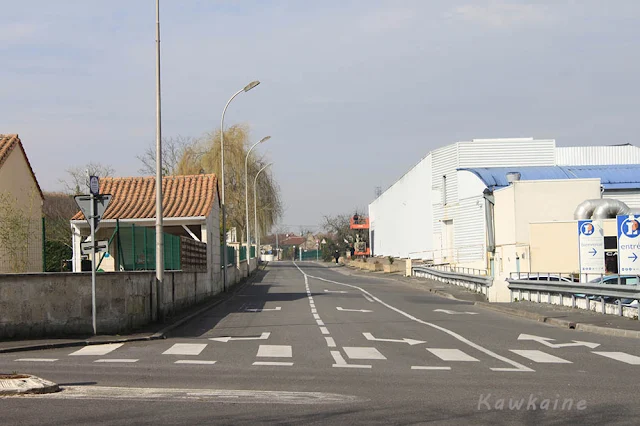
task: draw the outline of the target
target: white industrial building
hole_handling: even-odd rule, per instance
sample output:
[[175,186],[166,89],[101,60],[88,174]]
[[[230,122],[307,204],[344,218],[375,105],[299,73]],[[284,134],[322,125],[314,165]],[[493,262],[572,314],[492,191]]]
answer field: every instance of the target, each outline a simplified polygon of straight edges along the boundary
[[623,201],[633,208],[640,208],[640,148],[630,145],[586,147],[557,147],[553,139],[514,138],[510,139],[477,139],[455,143],[432,151],[401,178],[369,205],[371,247],[374,256],[389,256],[429,260],[435,263],[447,263],[484,269],[488,267],[487,249],[494,234],[492,213],[493,190],[508,186],[510,180],[601,179],[604,197],[613,197]]

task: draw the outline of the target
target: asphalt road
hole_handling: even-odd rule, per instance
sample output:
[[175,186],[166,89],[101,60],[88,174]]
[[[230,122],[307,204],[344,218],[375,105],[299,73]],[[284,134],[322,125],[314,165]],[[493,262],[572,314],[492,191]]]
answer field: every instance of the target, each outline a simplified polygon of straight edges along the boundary
[[495,313],[464,302],[441,298],[398,282],[378,277],[352,277],[337,268],[329,269],[310,262],[272,262],[257,280],[224,304],[210,310],[174,331],[167,340],[4,354],[0,355],[0,372],[27,372],[61,384],[66,389],[59,394],[2,398],[2,424],[368,424],[639,424],[640,346],[636,340],[573,331]]

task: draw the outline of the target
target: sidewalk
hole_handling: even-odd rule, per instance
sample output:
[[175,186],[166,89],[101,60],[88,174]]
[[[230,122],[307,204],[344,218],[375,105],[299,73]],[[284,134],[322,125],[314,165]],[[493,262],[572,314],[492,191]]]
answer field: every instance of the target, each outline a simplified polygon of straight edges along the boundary
[[[58,348],[82,346],[102,344],[119,343],[165,339],[170,332],[193,318],[227,300],[252,282],[258,273],[254,273],[252,276],[232,287],[230,292],[218,294],[206,302],[196,305],[173,317],[168,318],[162,323],[153,323],[146,326],[135,333],[124,335],[90,335],[73,338],[50,338],[23,340],[12,340],[0,341],[0,354],[5,353]],[[266,268],[266,264],[262,269]]]
[[[401,273],[388,273],[364,271],[345,266],[341,266],[335,270],[346,275],[366,277],[378,277],[401,282],[412,287],[433,293],[443,297],[457,300],[473,302],[478,307],[514,316],[525,318],[561,327],[607,335],[622,337],[640,338],[640,321],[624,317],[612,315],[605,315],[596,312],[548,304],[523,301],[507,303],[489,303],[483,295],[472,292],[462,287],[424,278],[406,277]],[[336,265],[330,265],[319,263],[327,267],[336,268]]]

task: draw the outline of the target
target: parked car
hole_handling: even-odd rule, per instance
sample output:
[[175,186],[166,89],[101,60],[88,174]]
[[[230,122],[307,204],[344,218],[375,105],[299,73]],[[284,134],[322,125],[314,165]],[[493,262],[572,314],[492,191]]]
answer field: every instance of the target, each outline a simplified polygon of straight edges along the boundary
[[[626,285],[637,286],[640,282],[640,277],[632,275],[609,275],[603,277],[594,279],[589,282],[592,283],[599,284],[618,285]],[[625,298],[626,299],[620,299],[612,297],[605,297],[605,302],[611,303],[615,303],[619,300],[623,305],[636,306],[638,305],[638,300]],[[594,296],[593,298],[598,298]]]
[[576,280],[572,278],[563,276],[556,274],[549,274],[527,273],[521,273],[517,279],[522,280],[531,280],[559,282],[559,281],[566,282],[576,282]]

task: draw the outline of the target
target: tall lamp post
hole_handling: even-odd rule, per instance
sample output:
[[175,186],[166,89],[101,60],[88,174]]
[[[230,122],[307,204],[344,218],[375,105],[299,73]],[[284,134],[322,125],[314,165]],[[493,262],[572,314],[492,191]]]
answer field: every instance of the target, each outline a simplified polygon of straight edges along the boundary
[[163,222],[162,189],[162,169],[161,124],[160,58],[160,11],[159,0],[156,0],[156,99],[157,103],[156,142],[156,222],[155,224],[156,238],[156,315],[159,317],[163,300],[164,261]]
[[227,272],[228,262],[227,257],[226,224],[225,192],[224,167],[224,117],[227,109],[232,100],[238,95],[243,92],[247,92],[261,83],[258,81],[253,81],[237,92],[228,100],[223,110],[220,129],[221,137],[221,199],[223,243],[223,260],[224,264],[223,269],[223,291],[227,291]]
[[256,256],[258,255],[258,251],[260,247],[260,241],[257,220],[257,199],[256,195],[257,195],[256,189],[257,185],[257,180],[262,171],[271,166],[274,163],[269,163],[260,169],[257,173],[254,179],[254,225],[256,232]]
[[[259,144],[269,140],[272,136],[266,136],[259,141],[254,144],[248,151],[245,158],[245,201],[246,223],[246,236],[248,255],[249,263],[250,261],[250,252],[251,244],[250,233],[249,214],[248,207],[249,209],[248,200],[248,161],[249,155],[254,148]],[[257,256],[257,248],[256,246],[256,258]]]

